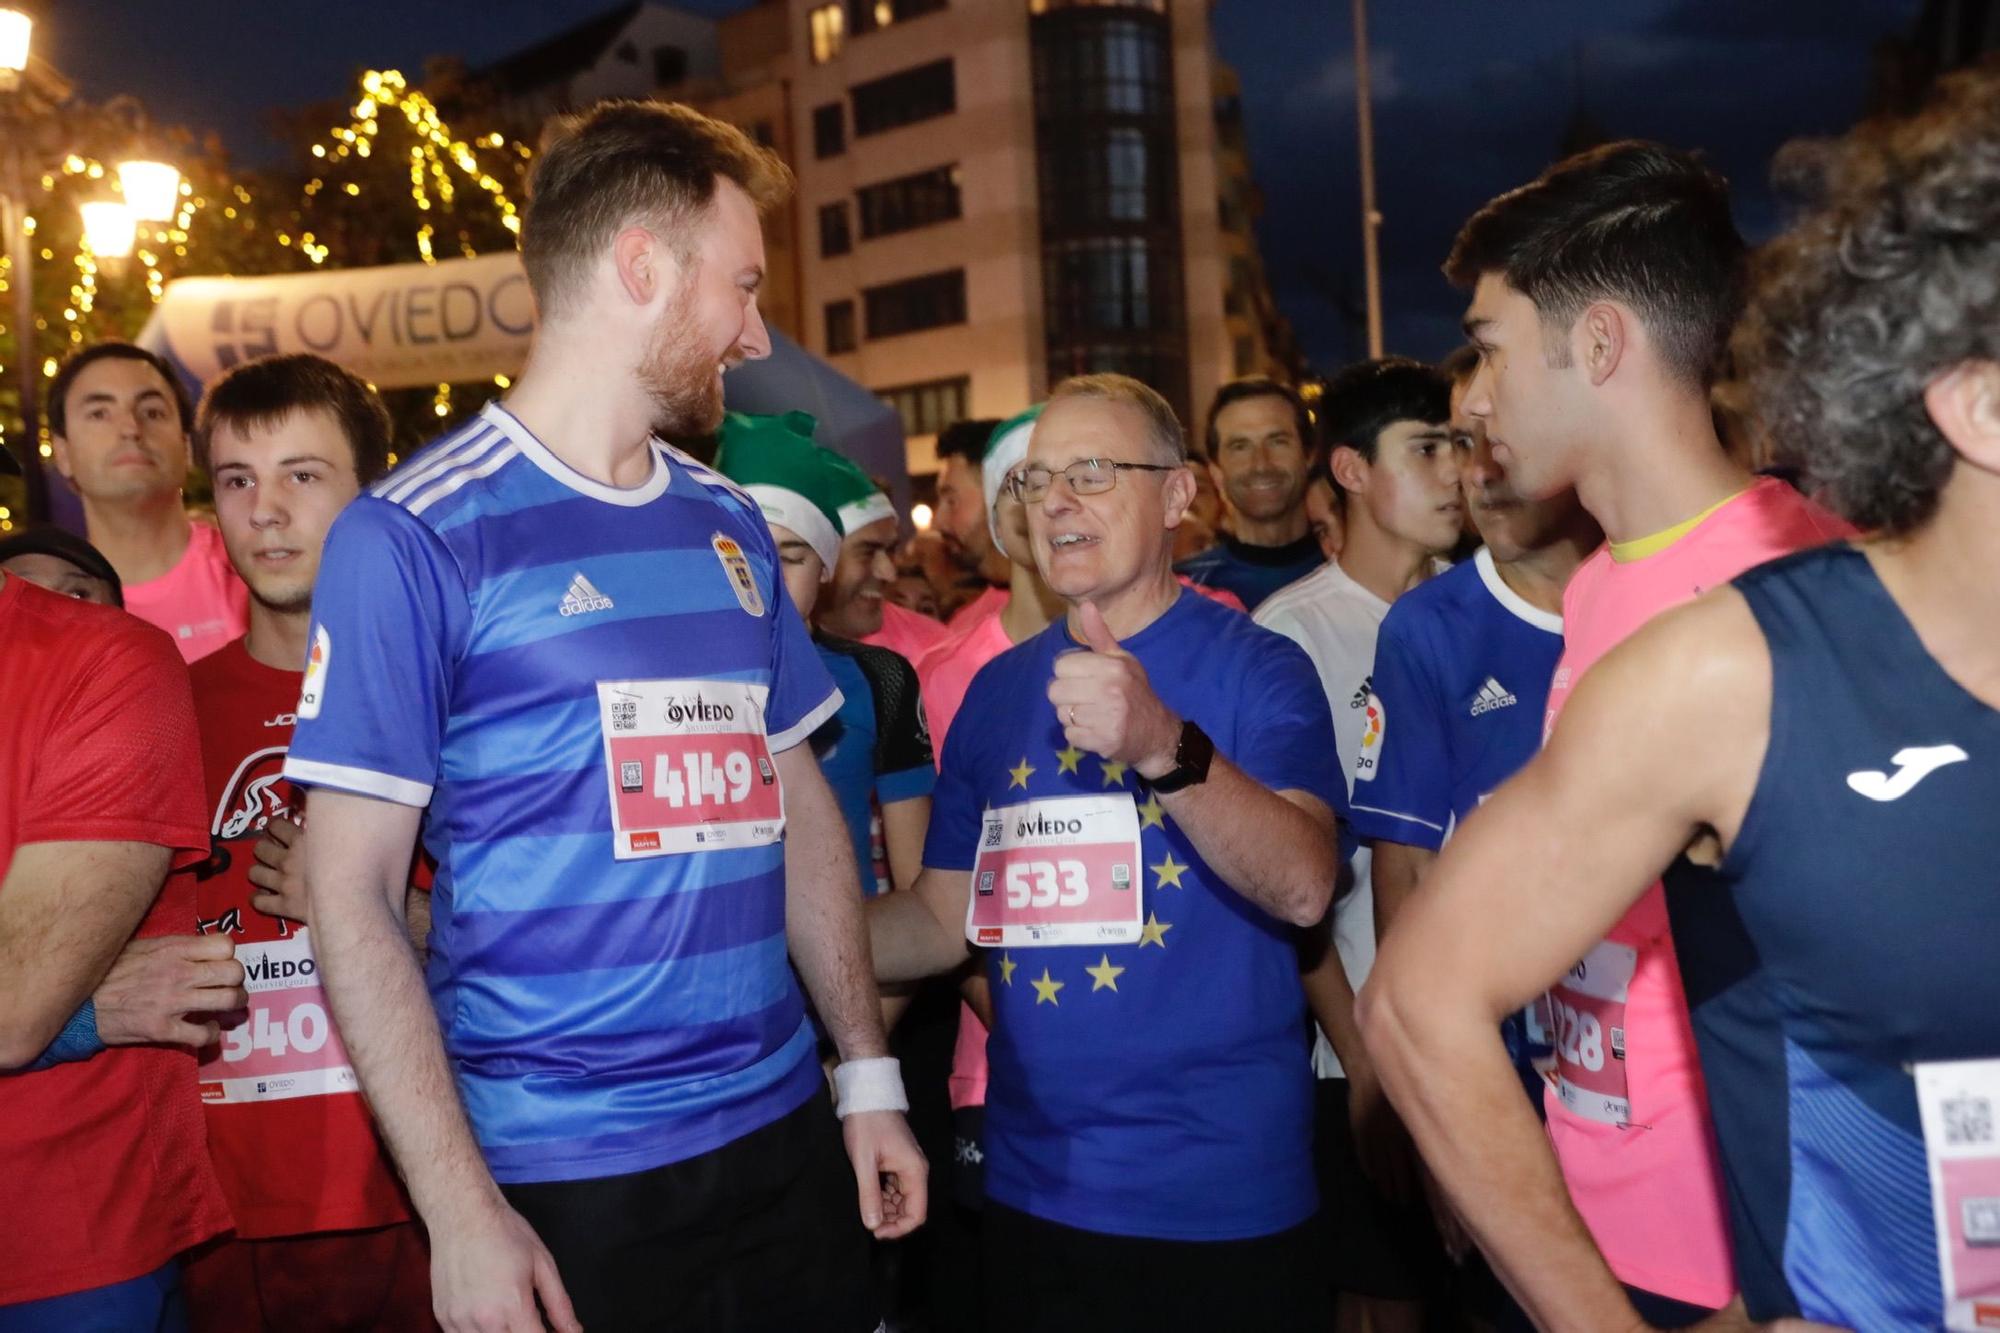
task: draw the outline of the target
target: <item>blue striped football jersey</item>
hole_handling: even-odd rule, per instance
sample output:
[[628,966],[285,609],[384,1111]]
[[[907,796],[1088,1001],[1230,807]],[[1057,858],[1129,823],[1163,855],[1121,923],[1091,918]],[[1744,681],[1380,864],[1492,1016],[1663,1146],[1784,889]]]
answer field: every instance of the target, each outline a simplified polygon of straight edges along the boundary
[[493,1174],[503,1183],[590,1178],[640,1171],[701,1154],[776,1120],[804,1102],[821,1080],[803,1002],[786,955],[782,797],[771,757],[803,741],[838,708],[840,697],[783,590],[768,529],[754,502],[687,456],[655,441],[651,477],[631,489],[612,488],[573,471],[498,404],[414,457],[351,504],[330,529],[315,592],[311,651],[286,773],[294,781],[428,809],[423,841],[437,862],[427,983],[467,1111]]

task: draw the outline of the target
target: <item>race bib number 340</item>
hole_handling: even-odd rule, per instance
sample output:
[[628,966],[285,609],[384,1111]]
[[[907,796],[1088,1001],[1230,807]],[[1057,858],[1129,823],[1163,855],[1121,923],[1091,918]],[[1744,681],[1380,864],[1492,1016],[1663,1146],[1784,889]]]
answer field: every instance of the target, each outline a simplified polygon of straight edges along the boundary
[[246,1013],[223,1029],[219,1043],[199,1053],[200,1095],[205,1102],[254,1102],[358,1092],[358,1083],[332,1020],[306,927],[286,939],[237,945],[236,957],[243,965],[249,998]]
[[618,860],[776,843],[784,829],[782,790],[766,740],[765,709],[769,691],[762,685],[706,680],[599,681],[598,691],[614,832],[614,854]]
[[982,828],[966,922],[966,938],[975,944],[1005,947],[1126,944],[1138,941],[1144,925],[1138,815],[1129,792],[1105,795],[1043,799],[987,810]]

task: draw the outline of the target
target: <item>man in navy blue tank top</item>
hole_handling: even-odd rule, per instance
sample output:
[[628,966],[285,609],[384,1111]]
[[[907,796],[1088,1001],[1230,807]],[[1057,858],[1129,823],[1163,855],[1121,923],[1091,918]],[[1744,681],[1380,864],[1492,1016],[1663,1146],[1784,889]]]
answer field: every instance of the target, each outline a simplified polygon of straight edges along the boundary
[[[1454,951],[1493,947],[1446,926],[1475,895],[1510,894],[1541,928],[1489,999],[1497,1018],[1588,945],[1668,866],[1669,909],[1722,1159],[1741,1300],[1750,1319],[1872,1330],[1975,1329],[2000,1321],[2000,970],[1994,963],[2000,927],[2000,503],[2000,71],[1947,79],[1930,109],[1908,121],[1868,125],[1813,160],[1814,211],[1767,252],[1750,318],[1737,340],[1771,436],[1802,465],[1810,485],[1868,537],[1779,559],[1649,624],[1600,661],[1578,687],[1544,753],[1462,828],[1390,942],[1362,1010],[1369,1038],[1422,1055],[1393,1071],[1406,1081],[1428,1065],[1494,1057],[1443,1041],[1420,994],[1425,978],[1454,975]],[[1502,1208],[1487,1164],[1459,1161],[1447,1175],[1470,1226],[1488,1243]],[[1578,1269],[1573,1297],[1544,1304],[1554,1328],[1606,1328],[1622,1311]],[[1420,1097],[1402,1105],[1422,1143],[1453,1153]],[[1533,889],[1467,873],[1498,862],[1537,866]],[[1427,953],[1393,961],[1420,934]]]

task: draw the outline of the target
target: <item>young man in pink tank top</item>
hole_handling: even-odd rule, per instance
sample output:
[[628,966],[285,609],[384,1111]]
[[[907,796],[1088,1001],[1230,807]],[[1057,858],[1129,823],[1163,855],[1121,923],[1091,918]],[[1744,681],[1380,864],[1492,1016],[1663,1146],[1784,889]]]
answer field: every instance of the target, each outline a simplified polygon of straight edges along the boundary
[[[1365,1010],[1367,1032],[1388,1086],[1436,1173],[1498,1269],[1543,1328],[1628,1327],[1635,1312],[1652,1326],[1688,1327],[1735,1300],[1736,1290],[1714,1135],[1661,891],[1657,883],[1562,976],[1521,976],[1522,942],[1571,906],[1547,889],[1548,867],[1526,862],[1476,867],[1489,890],[1449,924],[1416,917],[1383,953]],[[1630,141],[1579,154],[1484,207],[1462,229],[1445,271],[1473,294],[1464,325],[1481,358],[1464,409],[1484,421],[1494,452],[1524,495],[1540,498],[1572,485],[1609,540],[1574,575],[1564,599],[1565,650],[1549,693],[1550,724],[1588,667],[1648,620],[1763,561],[1846,534],[1847,527],[1779,482],[1756,478],[1723,451],[1707,397],[1715,364],[1742,302],[1744,248],[1730,215],[1726,183],[1687,153]],[[1496,1031],[1498,993],[1548,987],[1558,1049],[1545,1144],[1520,1100]],[[1438,967],[1451,935],[1475,928],[1490,945],[1472,968]]]

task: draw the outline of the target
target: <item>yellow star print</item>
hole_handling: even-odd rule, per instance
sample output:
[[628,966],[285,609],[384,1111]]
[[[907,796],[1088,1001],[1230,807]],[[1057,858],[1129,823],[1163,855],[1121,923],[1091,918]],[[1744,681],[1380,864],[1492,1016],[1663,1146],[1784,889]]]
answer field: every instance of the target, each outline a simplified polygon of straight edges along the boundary
[[1124,972],[1126,967],[1110,965],[1107,952],[1101,956],[1100,964],[1084,969],[1093,979],[1092,993],[1102,989],[1110,989],[1117,992],[1116,978]]
[[1170,850],[1163,862],[1149,867],[1158,877],[1156,888],[1174,887],[1185,888],[1180,881],[1180,876],[1190,867],[1176,862]]
[[1059,774],[1067,773],[1072,774],[1078,773],[1078,766],[1085,752],[1072,745],[1056,752],[1056,756],[1059,762]]
[[1142,948],[1149,944],[1155,944],[1164,949],[1164,933],[1173,928],[1172,923],[1160,923],[1155,914],[1149,912],[1138,946]]
[[1009,955],[1003,952],[998,962],[998,967],[1003,984],[1011,986],[1013,973],[1018,966]]
[[1129,766],[1123,761],[1100,760],[1105,787],[1122,786]]
[[1031,983],[1036,991],[1036,1004],[1047,1002],[1053,1005],[1060,1005],[1056,995],[1067,983],[1052,979],[1048,968],[1045,966],[1043,976],[1038,979],[1031,979]]
[[1010,789],[1017,786],[1025,790],[1027,786],[1027,780],[1036,771],[1023,756],[1017,766],[1010,770]]
[[1157,796],[1149,793],[1148,799],[1136,808],[1141,818],[1141,829],[1149,827],[1163,827],[1164,811]]

